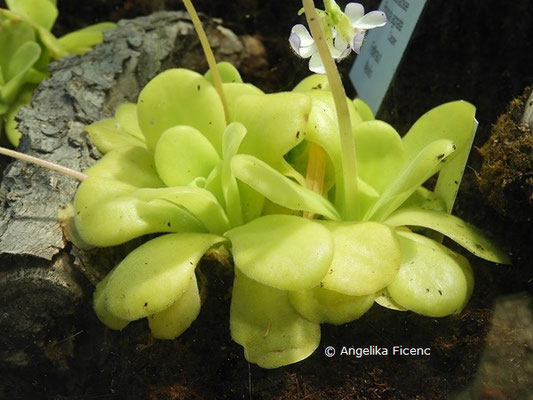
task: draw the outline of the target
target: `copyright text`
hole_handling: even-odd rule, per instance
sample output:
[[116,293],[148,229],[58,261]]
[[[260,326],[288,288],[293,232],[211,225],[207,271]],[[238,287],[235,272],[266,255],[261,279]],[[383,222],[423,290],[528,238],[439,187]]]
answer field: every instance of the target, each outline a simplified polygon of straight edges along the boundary
[[325,347],[324,352],[325,355],[330,358],[336,355],[341,356],[348,356],[357,358],[361,358],[371,356],[375,356],[379,357],[384,356],[398,356],[402,357],[419,356],[431,356],[431,347],[409,347],[400,345],[396,345],[387,347],[383,347],[375,345],[365,347],[345,346],[335,348],[332,346]]

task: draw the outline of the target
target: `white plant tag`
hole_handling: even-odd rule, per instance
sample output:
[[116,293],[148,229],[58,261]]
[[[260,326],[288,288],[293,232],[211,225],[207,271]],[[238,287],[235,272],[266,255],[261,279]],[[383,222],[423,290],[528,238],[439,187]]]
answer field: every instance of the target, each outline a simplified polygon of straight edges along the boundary
[[369,105],[375,115],[377,113],[387,91],[421,13],[427,0],[382,0],[379,9],[387,15],[387,24],[383,27],[368,31],[360,53],[357,57],[350,73],[350,77],[359,97]]

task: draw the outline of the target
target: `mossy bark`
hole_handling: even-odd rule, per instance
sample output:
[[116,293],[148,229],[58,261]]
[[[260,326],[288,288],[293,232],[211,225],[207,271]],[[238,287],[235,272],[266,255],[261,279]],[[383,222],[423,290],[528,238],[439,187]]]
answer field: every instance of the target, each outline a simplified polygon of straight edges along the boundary
[[483,163],[478,175],[480,188],[494,208],[503,216],[517,223],[530,222],[533,214],[533,92],[531,87],[525,89],[522,95],[511,101],[506,112],[501,115],[494,126],[489,140],[481,147],[480,152],[483,158]]

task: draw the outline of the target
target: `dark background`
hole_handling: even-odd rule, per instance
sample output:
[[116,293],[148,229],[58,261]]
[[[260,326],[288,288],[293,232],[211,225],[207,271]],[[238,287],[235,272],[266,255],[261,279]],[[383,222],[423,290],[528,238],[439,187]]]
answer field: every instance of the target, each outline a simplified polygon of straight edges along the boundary
[[[465,99],[477,106],[481,137],[486,138],[490,126],[509,101],[533,81],[533,3],[527,0],[520,0],[505,2],[490,0],[466,0],[462,1],[428,0],[425,8],[381,111],[378,116],[403,130],[427,110],[446,101]],[[255,35],[263,41],[269,56],[269,90],[289,89],[307,74],[306,63],[293,55],[286,40],[292,26],[303,18],[296,15],[302,4],[298,0],[277,1],[239,0],[198,0],[194,2],[198,11],[223,20],[225,25],[239,34]],[[185,9],[179,0],[98,0],[84,1],[58,0],[60,15],[53,32],[60,35],[86,25],[107,20],[116,21],[122,18],[131,18],[159,10]],[[379,0],[362,1],[367,11],[378,8]],[[354,57],[341,63],[341,69],[347,71]],[[353,88],[347,83],[347,92],[353,94]],[[342,9],[348,1],[338,1]],[[321,1],[316,1],[317,7],[322,7]]]
[[[381,114],[382,119],[394,118],[408,124],[430,108],[447,101],[461,99],[469,101],[477,106],[481,129],[493,123],[496,115],[505,109],[505,104],[514,96],[520,94],[524,87],[531,84],[533,79],[533,2],[522,0],[506,2],[487,0],[469,0],[461,1],[429,0],[420,19]],[[294,0],[279,1],[237,0],[233,1],[199,0],[194,3],[199,11],[214,17],[222,18],[227,26],[239,34],[258,35],[264,42],[270,54],[270,67],[274,73],[280,68],[283,76],[274,78],[280,85],[274,89],[288,89],[307,72],[300,67],[307,64],[291,54],[288,43],[279,39],[288,37],[292,26],[301,19],[296,14],[302,3]],[[117,20],[121,18],[129,18],[158,9],[183,9],[180,1],[159,0],[153,1],[131,0],[122,1],[110,0],[76,1],[60,0],[58,5],[60,10],[59,30],[71,30],[78,26],[105,20]],[[377,8],[380,2],[376,0],[362,1],[367,11]],[[341,65],[345,68],[352,62],[348,60]],[[338,1],[342,8],[348,1]],[[284,69],[285,64],[293,67]],[[317,1],[317,8],[322,5]]]
[[[324,326],[321,346],[308,360],[288,367],[270,371],[246,363],[242,356],[242,348],[231,341],[228,330],[228,308],[227,291],[232,279],[208,263],[201,268],[214,275],[214,285],[199,318],[179,340],[148,343],[145,322],[134,323],[121,333],[106,331],[95,319],[88,303],[86,311],[90,327],[79,339],[78,359],[73,361],[70,373],[60,377],[54,373],[24,377],[22,370],[17,377],[28,384],[20,393],[44,393],[46,398],[63,399],[95,398],[152,399],[254,398],[305,399],[442,399],[461,390],[472,382],[491,321],[493,297],[516,293],[532,288],[530,221],[514,224],[489,205],[478,189],[476,172],[483,162],[476,149],[489,140],[491,128],[512,98],[521,94],[525,87],[533,83],[533,3],[529,0],[500,1],[486,0],[465,0],[461,1],[429,0],[378,116],[404,133],[419,116],[433,107],[448,101],[463,99],[475,104],[480,125],[455,212],[463,218],[492,233],[513,252],[514,266],[499,266],[473,259],[477,287],[471,302],[462,314],[439,320],[374,308],[355,323],[343,327]],[[287,40],[291,27],[303,19],[296,15],[302,3],[292,0],[196,0],[195,4],[200,12],[219,18],[239,35],[251,35],[263,42],[268,63],[244,78],[267,91],[289,90],[308,73],[306,62],[293,55]],[[60,15],[54,31],[58,35],[97,22],[130,18],[165,9],[183,9],[181,2],[165,0],[58,0]],[[359,346],[405,344],[414,346],[428,344],[434,349],[430,360],[380,359],[326,359],[320,351],[326,345],[355,345]],[[487,390],[480,399],[510,399],[505,393],[494,393]],[[377,8],[379,0],[363,1],[367,11]],[[339,65],[346,74],[354,57]],[[88,350],[102,343],[97,357]],[[354,95],[352,85],[345,81],[348,94]]]

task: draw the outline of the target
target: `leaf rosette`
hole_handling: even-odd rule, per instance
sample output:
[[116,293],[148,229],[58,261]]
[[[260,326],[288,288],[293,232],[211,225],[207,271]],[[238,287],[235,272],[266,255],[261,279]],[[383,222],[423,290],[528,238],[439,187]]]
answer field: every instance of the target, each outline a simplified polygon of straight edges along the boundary
[[[292,92],[266,94],[256,87],[243,82],[237,70],[227,63],[219,64],[231,120],[226,120],[223,105],[208,73],[204,76],[190,70],[172,69],[159,74],[141,91],[137,104],[120,105],[114,117],[87,126],[91,139],[104,155],[86,174],[74,201],[76,229],[83,241],[92,246],[116,245],[146,234],[161,233],[132,252],[96,287],[93,306],[102,322],[112,329],[122,329],[130,321],[147,317],[154,337],[171,339],[182,333],[196,317],[201,309],[194,267],[211,247],[223,245],[231,252],[236,269],[231,305],[230,326],[233,339],[244,347],[246,359],[266,368],[273,368],[303,360],[320,344],[320,323],[343,324],[357,319],[375,303],[385,307],[439,317],[459,312],[466,304],[473,288],[473,276],[468,260],[439,243],[443,234],[477,256],[505,264],[508,258],[471,226],[450,214],[475,129],[475,107],[463,101],[444,104],[423,115],[403,138],[387,123],[375,119],[363,101],[347,99],[353,136],[356,144],[358,177],[351,180],[344,177],[338,128],[332,95],[325,79],[315,74],[298,84]],[[318,146],[325,154],[321,167],[324,178],[323,192],[312,190],[306,183],[311,146]],[[357,186],[358,205],[342,204],[346,182]],[[439,175],[433,191],[422,185],[435,174]]]
[[[445,236],[476,256],[498,263],[509,263],[508,257],[483,236],[481,232],[451,213],[476,129],[475,108],[465,101],[448,102],[425,113],[402,138],[388,123],[376,120],[368,106],[361,99],[347,99],[327,45],[358,51],[366,30],[382,26],[387,19],[382,12],[365,13],[361,5],[350,3],[343,14],[333,0],[325,1],[326,11],[316,12],[312,0],[302,2],[315,41],[301,26],[290,38],[293,47],[311,57],[311,65],[319,58],[327,76],[311,75],[289,92],[266,94],[252,84],[244,83],[238,71],[229,63],[216,63],[190,0],[185,1],[211,70],[204,75],[183,68],[168,69],[152,79],[140,93],[137,102],[119,105],[114,116],[87,126],[92,143],[104,156],[83,174],[3,148],[2,153],[54,169],[82,181],[74,200],[74,240],[81,248],[115,246],[146,235],[152,235],[111,270],[94,289],[94,309],[99,319],[111,329],[124,329],[130,322],[146,317],[153,337],[171,340],[185,331],[199,315],[202,301],[195,270],[202,257],[212,250],[232,258],[235,268],[230,315],[231,338],[243,346],[246,359],[265,368],[275,368],[307,358],[320,344],[320,323],[345,324],[362,316],[374,303],[397,311],[410,311],[432,317],[442,317],[462,311],[473,290],[473,274],[468,259],[441,244]],[[52,58],[71,53],[82,53],[101,40],[101,31],[110,27],[103,23],[57,39],[49,32],[58,13],[53,0],[6,1],[10,9],[0,11],[0,116],[7,115],[6,130],[14,129],[12,112],[29,100],[32,88],[45,76],[38,71]],[[435,175],[435,183],[431,190],[425,184]]]

